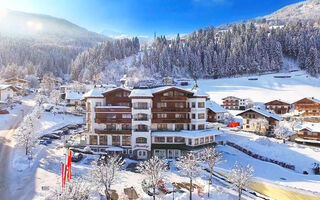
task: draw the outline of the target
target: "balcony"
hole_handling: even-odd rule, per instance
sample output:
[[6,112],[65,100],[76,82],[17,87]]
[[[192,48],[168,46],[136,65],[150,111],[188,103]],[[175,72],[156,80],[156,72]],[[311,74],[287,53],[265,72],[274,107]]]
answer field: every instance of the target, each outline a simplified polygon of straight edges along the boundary
[[152,123],[190,123],[191,121],[190,119],[172,118],[162,118],[160,119],[152,119]]
[[135,132],[149,132],[149,129],[134,129]]
[[165,107],[161,108],[154,108],[153,107],[152,112],[191,112],[191,108],[187,108],[171,107]]
[[95,118],[95,123],[131,123],[131,119],[129,118],[124,119],[122,118],[114,118],[110,119],[106,118]]
[[131,112],[131,108],[130,107],[126,108],[124,107],[120,107],[120,106],[118,107],[114,106],[116,107],[109,106],[111,107],[95,107],[95,112]]
[[113,129],[115,130],[107,129],[102,130],[100,129],[95,129],[95,133],[100,134],[131,134],[131,129],[127,130],[117,130]]
[[175,100],[180,101],[186,101],[187,99],[187,97],[183,96],[163,96],[159,99],[161,99],[161,101],[171,101]]
[[150,119],[146,118],[137,118],[133,119],[133,121],[148,121]]
[[148,110],[150,108],[148,107],[133,107],[133,109],[140,110]]

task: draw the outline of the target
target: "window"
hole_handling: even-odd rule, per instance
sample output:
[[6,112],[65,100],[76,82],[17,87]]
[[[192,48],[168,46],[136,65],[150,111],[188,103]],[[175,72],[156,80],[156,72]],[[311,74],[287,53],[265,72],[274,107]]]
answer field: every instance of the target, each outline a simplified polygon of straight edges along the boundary
[[255,114],[252,114],[252,118],[255,118]]
[[246,128],[250,128],[250,126],[248,125],[246,125]]
[[205,143],[209,143],[209,137],[205,137]]
[[171,91],[164,93],[163,96],[167,96],[172,97],[174,96],[174,92],[172,91]]
[[199,113],[198,115],[198,119],[205,119],[205,114],[203,113]]
[[107,115],[107,119],[116,119],[116,114],[112,114],[108,113]]
[[200,138],[200,144],[204,144],[204,138]]
[[121,102],[117,104],[120,106],[128,106],[129,108],[130,104],[131,103]]
[[101,106],[101,102],[96,102],[96,106]]
[[141,125],[137,125],[135,130],[138,131],[148,131],[148,126],[147,125],[139,124]]
[[90,135],[90,145],[97,145],[98,144],[97,141],[97,136],[95,135]]
[[122,114],[122,118],[125,119],[130,119],[131,118],[131,114]]
[[205,127],[205,125],[203,124],[199,124],[198,127],[199,130],[203,130]]
[[148,103],[144,102],[137,102],[139,103],[135,103],[134,106],[135,109],[148,109]]
[[112,145],[115,146],[120,146],[120,136],[112,136]]
[[123,95],[123,97],[127,97],[131,94],[128,92],[124,92]]
[[179,102],[180,103],[175,103],[175,107],[178,108],[184,108],[185,107],[185,103]]
[[308,135],[308,132],[306,131],[303,132],[304,135]]
[[160,143],[164,143],[165,141],[165,137],[155,137],[155,142]]
[[198,108],[204,108],[205,107],[205,103],[203,102],[198,102]]
[[157,124],[157,129],[160,130],[167,130],[167,124]]
[[146,144],[147,142],[147,138],[143,137],[137,137],[136,139],[136,143],[139,144]]
[[188,139],[188,145],[192,145],[192,139]]
[[116,125],[114,124],[110,124],[112,125],[106,125],[106,129],[109,130],[116,130]]
[[173,137],[168,137],[166,138],[167,142],[168,143],[173,143]]
[[192,130],[195,130],[196,128],[196,127],[193,123],[192,125]]
[[175,124],[175,130],[183,130],[184,129],[184,125],[182,124]]
[[213,142],[214,140],[214,136],[210,136],[210,142]]
[[162,103],[157,103],[157,108],[163,108],[167,107],[167,103],[164,103],[160,102]]
[[100,142],[100,145],[107,145],[107,136],[100,136],[99,138]]
[[195,139],[195,145],[198,145],[199,143],[199,139]]
[[186,140],[182,137],[175,137],[174,139],[175,143],[184,143],[185,141]]
[[195,108],[196,107],[196,103],[194,102],[192,102],[191,106],[192,104],[192,108]]
[[147,114],[139,113],[140,114],[136,114],[134,117],[134,120],[137,121],[147,121],[148,119],[148,115]]
[[116,92],[116,97],[122,97],[122,92],[118,92],[117,94]]
[[194,114],[192,114],[192,119],[195,119],[196,117],[196,115]]
[[182,119],[186,118],[185,117],[185,115],[180,113],[176,113],[178,114],[175,114],[175,118]]
[[122,124],[122,130],[131,130],[131,125],[129,124]]
[[167,114],[161,113],[162,114],[157,114],[157,118],[167,118]]
[[131,137],[129,136],[122,136],[122,145],[125,146],[131,146]]

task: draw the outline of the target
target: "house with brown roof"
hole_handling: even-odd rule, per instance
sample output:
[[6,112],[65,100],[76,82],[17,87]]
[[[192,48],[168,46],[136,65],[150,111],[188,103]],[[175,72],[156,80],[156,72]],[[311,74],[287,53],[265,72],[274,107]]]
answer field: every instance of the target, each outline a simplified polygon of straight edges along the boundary
[[290,111],[291,105],[290,104],[283,101],[278,100],[274,100],[269,102],[268,102],[263,105],[265,105],[265,109],[269,111],[272,111],[277,114],[285,114],[289,112]]
[[299,113],[300,116],[320,116],[320,100],[313,97],[309,97],[311,98],[304,98],[300,100],[293,103],[294,107],[294,110]]

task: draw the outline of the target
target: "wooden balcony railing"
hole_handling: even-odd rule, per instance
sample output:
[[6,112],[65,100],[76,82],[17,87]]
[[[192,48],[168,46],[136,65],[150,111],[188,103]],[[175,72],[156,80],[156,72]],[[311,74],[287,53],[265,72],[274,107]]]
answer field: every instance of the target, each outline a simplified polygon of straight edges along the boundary
[[131,119],[130,118],[126,119],[128,118],[125,119],[121,118],[117,118],[113,119],[115,118],[110,119],[106,118],[95,118],[95,123],[131,123]]
[[131,134],[132,130],[131,129],[129,130],[114,130],[102,129],[104,130],[99,129],[95,129],[95,133],[100,134]]
[[131,108],[97,108],[96,106],[95,111],[96,112],[131,112]]
[[186,119],[172,118],[165,118],[161,119],[152,119],[152,123],[190,123],[191,121],[190,119]]
[[162,108],[154,108],[153,107],[152,112],[191,112],[191,108],[187,108],[171,107],[166,107]]
[[168,101],[166,100],[170,101],[175,100],[182,101],[186,101],[187,99],[187,97],[183,96],[162,96],[160,99],[163,101]]

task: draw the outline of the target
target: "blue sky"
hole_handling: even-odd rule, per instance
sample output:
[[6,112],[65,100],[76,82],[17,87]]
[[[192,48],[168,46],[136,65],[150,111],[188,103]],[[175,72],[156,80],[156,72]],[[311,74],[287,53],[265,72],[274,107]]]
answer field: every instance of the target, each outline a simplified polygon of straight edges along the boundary
[[299,0],[0,0],[0,6],[6,8],[28,12],[46,14],[57,17],[64,18],[91,31],[100,32],[107,30],[130,35],[141,35],[152,36],[155,31],[157,35],[164,34],[188,33],[200,28],[206,27],[211,25],[216,26],[223,24],[252,18],[266,15],[289,4],[299,2]]

